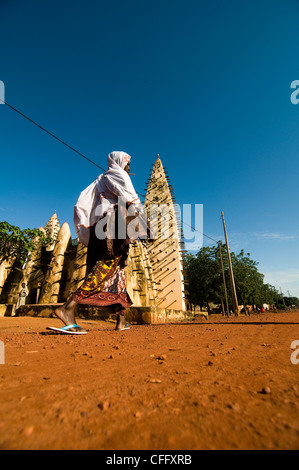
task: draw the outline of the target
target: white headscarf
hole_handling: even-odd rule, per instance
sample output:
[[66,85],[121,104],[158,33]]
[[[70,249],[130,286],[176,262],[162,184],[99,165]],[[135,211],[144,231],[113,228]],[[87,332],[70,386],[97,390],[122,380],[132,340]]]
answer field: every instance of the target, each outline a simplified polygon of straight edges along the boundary
[[131,159],[129,155],[124,152],[116,151],[108,154],[108,169],[105,173],[101,175],[83,191],[82,191],[74,208],[74,223],[77,234],[77,240],[87,246],[89,241],[90,231],[90,227],[96,224],[103,215],[113,210],[114,205],[118,203],[118,197],[122,197],[123,201],[129,204],[133,204],[138,211],[142,211],[141,202],[135,191],[129,175],[124,169]]

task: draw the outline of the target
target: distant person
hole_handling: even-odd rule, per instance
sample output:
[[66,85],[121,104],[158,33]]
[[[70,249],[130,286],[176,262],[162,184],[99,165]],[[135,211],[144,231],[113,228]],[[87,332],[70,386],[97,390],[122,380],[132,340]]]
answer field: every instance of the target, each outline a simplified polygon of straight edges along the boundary
[[26,283],[22,283],[22,287],[19,293],[15,309],[15,313],[21,305],[25,305],[26,301],[26,297],[27,297],[29,293],[28,289],[26,285]]
[[[89,186],[81,193],[74,209],[74,220],[78,241],[88,246],[87,257],[87,277],[83,283],[64,305],[56,309],[55,313],[66,326],[61,328],[49,328],[63,333],[80,334],[86,334],[85,330],[78,326],[75,321],[75,310],[78,304],[92,305],[97,307],[112,306],[117,316],[116,330],[125,330],[131,328],[125,320],[125,308],[132,306],[132,301],[126,289],[125,270],[128,256],[129,246],[137,237],[129,238],[127,229],[128,223],[141,214],[140,218],[145,222],[145,228],[139,227],[138,237],[146,238],[148,233],[145,213],[131,181],[129,174],[131,157],[124,152],[111,152],[108,157],[108,170],[102,174]],[[120,199],[124,202],[125,208],[130,208],[130,214],[134,214],[129,217],[125,214],[124,219],[117,217],[120,210],[118,203]],[[125,223],[125,234],[119,237],[118,221]],[[99,235],[105,235],[99,238],[98,222],[102,231]]]

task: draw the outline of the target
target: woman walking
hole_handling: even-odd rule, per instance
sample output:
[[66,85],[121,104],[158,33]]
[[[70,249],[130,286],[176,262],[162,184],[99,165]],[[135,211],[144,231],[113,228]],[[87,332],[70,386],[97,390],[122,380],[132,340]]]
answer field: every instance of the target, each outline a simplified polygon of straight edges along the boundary
[[[140,200],[135,191],[129,175],[131,157],[124,152],[111,152],[108,157],[108,170],[97,179],[81,193],[74,209],[74,220],[78,241],[88,246],[87,257],[87,277],[83,283],[63,306],[56,309],[55,313],[66,326],[62,328],[50,328],[64,333],[79,334],[87,333],[75,323],[75,309],[78,304],[86,304],[100,307],[112,305],[117,316],[116,330],[130,329],[125,320],[125,308],[132,306],[132,301],[126,289],[125,271],[130,243],[138,237],[147,238],[147,226],[139,227],[138,235],[134,236],[128,226],[136,217],[142,215],[142,220],[147,221]],[[127,217],[127,209],[129,209],[131,216]]]

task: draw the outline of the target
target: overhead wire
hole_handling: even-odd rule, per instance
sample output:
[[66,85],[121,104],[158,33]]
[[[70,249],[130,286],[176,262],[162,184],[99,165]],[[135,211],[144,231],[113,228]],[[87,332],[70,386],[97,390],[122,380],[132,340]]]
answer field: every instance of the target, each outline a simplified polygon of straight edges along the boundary
[[[73,147],[63,140],[58,137],[54,134],[23,113],[16,108],[0,98],[0,101],[7,106],[20,115],[39,128],[73,151],[83,158],[91,163],[100,169],[105,172],[106,170],[85,155]],[[197,232],[215,242],[218,243],[218,241],[209,236],[195,228],[183,221],[182,222],[183,224],[190,227],[192,230]],[[137,194],[146,200],[152,203],[152,201],[141,193],[136,191]]]
[[17,109],[0,98],[0,102],[1,101],[6,105],[19,114],[35,125],[66,146],[78,154],[85,159],[92,163],[99,168],[105,172],[106,170],[100,166],[80,152],[73,147],[71,146],[61,139],[57,137],[57,136],[46,129],[29,117]]

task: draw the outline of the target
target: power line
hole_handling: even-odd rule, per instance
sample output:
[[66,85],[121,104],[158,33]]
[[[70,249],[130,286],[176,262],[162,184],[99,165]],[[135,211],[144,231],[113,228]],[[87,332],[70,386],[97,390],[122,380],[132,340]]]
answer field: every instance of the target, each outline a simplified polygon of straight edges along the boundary
[[82,157],[90,162],[105,172],[106,170],[104,169],[93,161],[80,152],[52,133],[43,127],[27,116],[17,109],[0,98],[0,102],[1,101],[6,105],[19,114],[38,127],[42,130],[47,133],[60,142],[78,154]]
[[[51,136],[70,149],[91,163],[103,171],[106,172],[106,170],[97,164],[92,160],[67,143],[48,130],[20,111],[19,110],[0,98],[0,101],[17,113],[42,130]],[[197,232],[215,242],[218,243],[218,241],[207,235],[183,221],[182,222],[183,224],[190,227],[193,230]],[[147,198],[142,194],[137,191],[136,192],[137,194],[150,202],[154,202]]]

